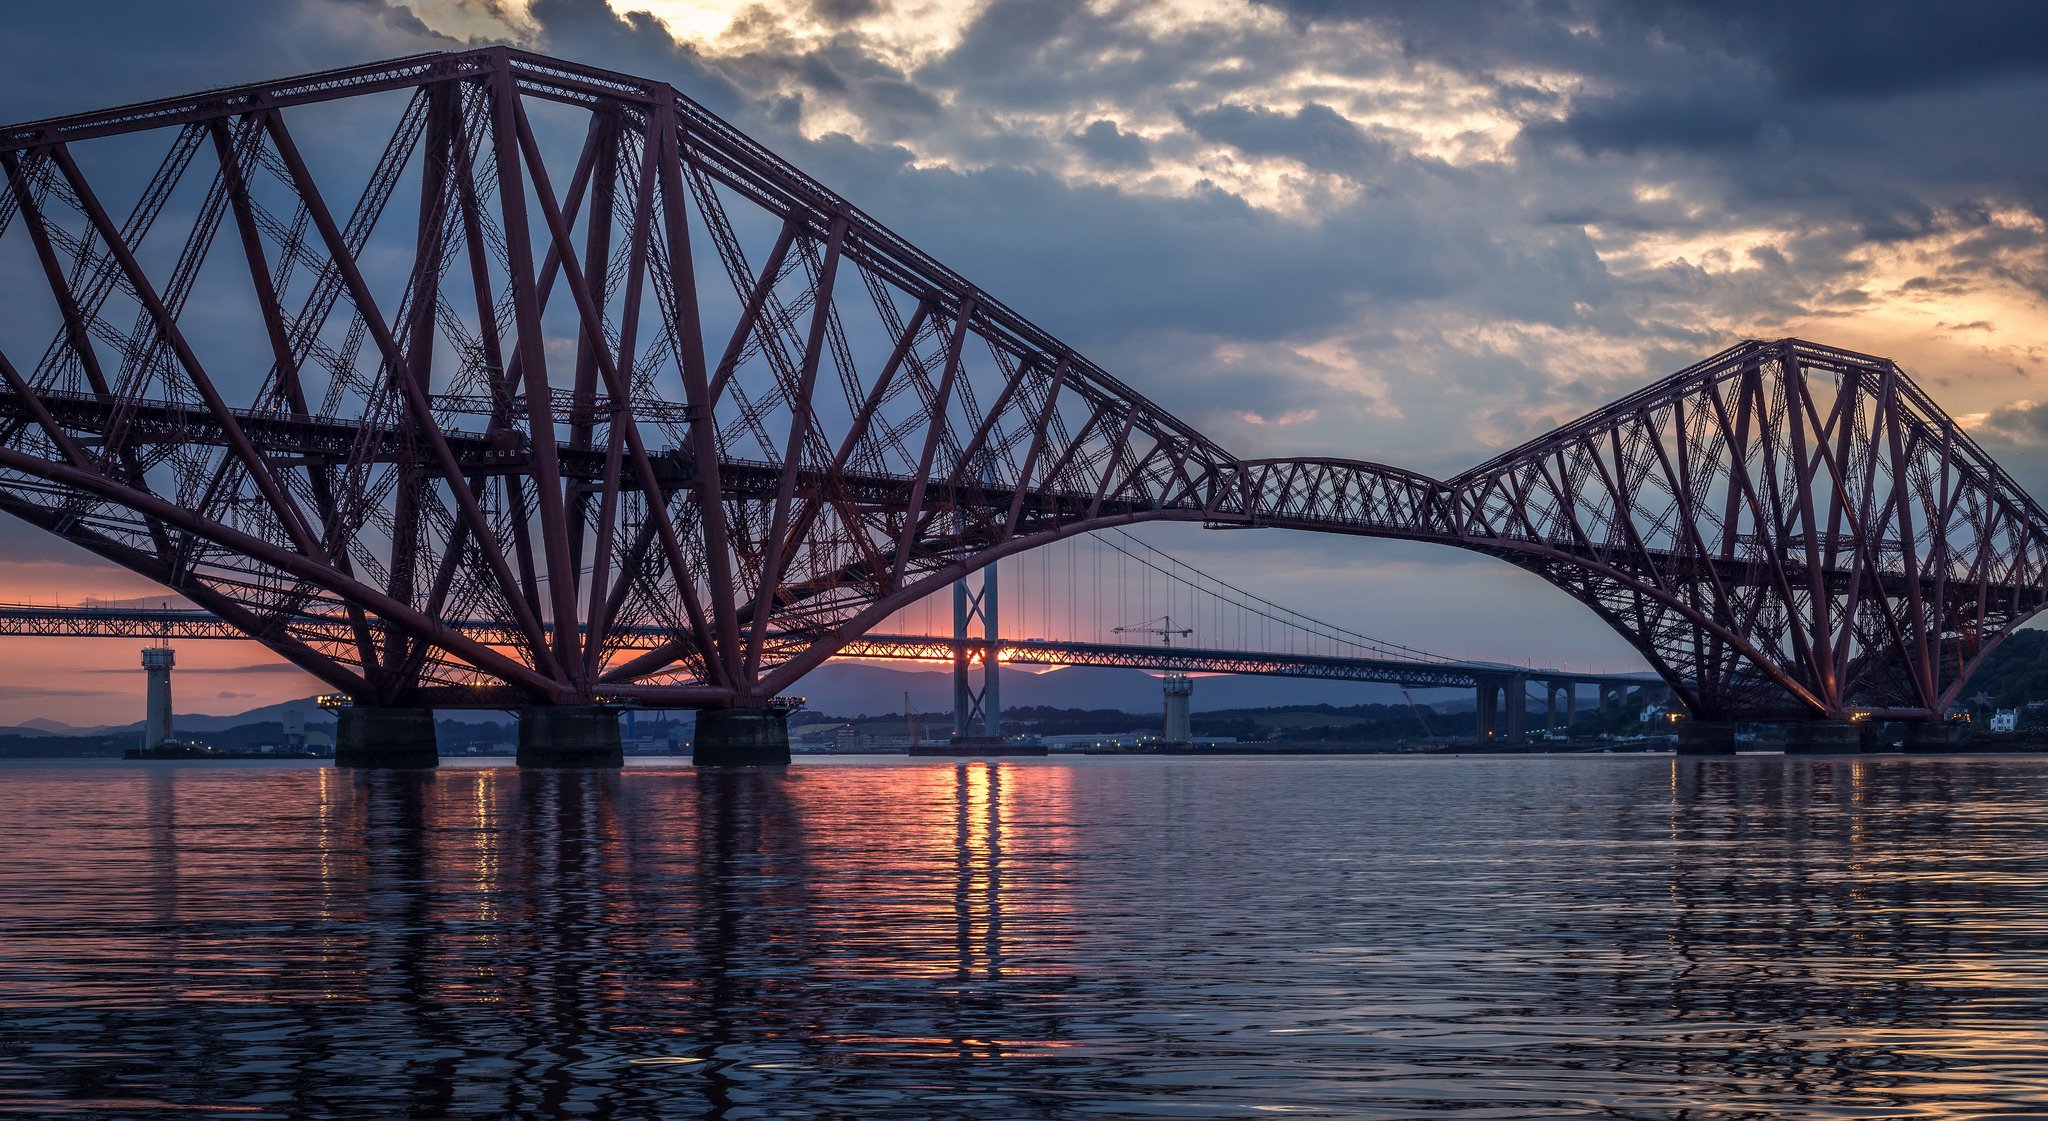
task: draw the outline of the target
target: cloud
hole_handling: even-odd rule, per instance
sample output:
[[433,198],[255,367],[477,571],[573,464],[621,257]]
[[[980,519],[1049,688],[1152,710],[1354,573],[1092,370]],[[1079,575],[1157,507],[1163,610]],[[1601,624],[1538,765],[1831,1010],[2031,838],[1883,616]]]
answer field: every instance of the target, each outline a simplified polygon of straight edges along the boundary
[[1993,409],[1975,426],[1982,433],[1988,433],[2013,444],[2038,445],[2048,442],[2048,401],[2022,400]]
[[1079,132],[1069,134],[1067,140],[1097,166],[1109,168],[1145,168],[1151,163],[1145,140],[1136,134],[1120,131],[1116,122],[1106,119],[1097,119]]
[[[268,662],[226,666],[180,665],[173,671],[178,678],[194,676],[223,676],[242,677],[252,675],[282,675],[302,677],[309,677],[304,670],[291,664],[279,662]],[[99,667],[84,672],[112,674],[133,674],[139,671],[132,667]]]
[[1204,110],[1182,112],[1182,121],[1198,136],[1228,145],[1249,156],[1283,156],[1313,167],[1350,172],[1361,170],[1366,164],[1387,159],[1392,149],[1388,143],[1368,138],[1360,128],[1327,105],[1311,103],[1289,113],[1258,106],[1227,104]]
[[[1984,417],[1975,431],[2024,478],[2048,430],[2039,339],[2048,308],[2048,151],[2022,142],[2048,112],[2048,8],[2033,6],[1586,0],[1515,0],[1489,5],[1281,0],[1217,7],[992,0],[950,20],[936,7],[848,0],[741,6],[723,30],[689,30],[594,0],[535,0],[524,8],[479,0],[241,0],[187,7],[107,2],[20,13],[0,51],[0,97],[23,117],[472,42],[506,41],[672,82],[983,288],[1247,454],[1353,454],[1446,475],[1742,338],[1801,334],[1897,358],[1953,412]],[[38,534],[0,529],[6,556],[70,557]],[[1318,558],[1357,555],[1318,541]]]

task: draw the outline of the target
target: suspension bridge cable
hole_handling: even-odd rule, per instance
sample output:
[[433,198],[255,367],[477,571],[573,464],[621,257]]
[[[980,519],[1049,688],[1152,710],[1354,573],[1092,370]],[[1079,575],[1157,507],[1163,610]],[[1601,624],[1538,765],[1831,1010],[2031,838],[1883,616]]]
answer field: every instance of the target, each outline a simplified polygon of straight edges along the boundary
[[[1235,604],[1247,613],[1286,627],[1318,634],[1324,638],[1398,657],[1443,661],[1456,660],[1438,653],[1380,639],[1337,625],[1312,618],[1232,584],[1151,546],[1120,529],[1112,528],[1110,532],[1192,574],[1279,615],[1258,610],[1243,602]],[[1181,578],[1106,538],[1096,536],[1097,541],[1125,557],[1174,579]],[[1262,641],[1270,644],[1270,633],[1262,628]],[[1227,598],[1213,592],[1208,593],[1217,599]]]

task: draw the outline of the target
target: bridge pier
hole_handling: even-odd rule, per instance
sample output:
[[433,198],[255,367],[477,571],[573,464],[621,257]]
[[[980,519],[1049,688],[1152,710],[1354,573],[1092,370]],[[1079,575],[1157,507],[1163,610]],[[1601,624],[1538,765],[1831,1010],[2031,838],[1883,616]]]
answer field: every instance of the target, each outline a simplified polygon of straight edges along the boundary
[[1832,720],[1807,720],[1785,724],[1785,755],[1802,754],[1855,754],[1862,750],[1862,730],[1860,725],[1848,721]]
[[1527,741],[1528,708],[1527,701],[1527,677],[1517,676],[1508,680],[1505,701],[1506,742],[1515,745],[1525,745]]
[[438,766],[438,751],[432,710],[421,708],[352,705],[337,710],[334,763],[337,767],[375,769],[432,768]]
[[1683,756],[1730,756],[1735,755],[1734,726],[1731,722],[1684,720],[1677,725],[1678,735],[1676,753]]
[[517,763],[523,768],[623,767],[623,743],[619,727],[619,708],[599,705],[532,706],[519,712]]
[[1497,732],[1497,721],[1500,689],[1498,685],[1482,682],[1476,688],[1477,739],[1482,744],[1494,742]]
[[754,766],[788,766],[791,762],[787,724],[788,712],[780,707],[701,710],[697,715],[692,762],[697,767]]
[[1952,753],[1961,750],[1961,727],[1952,720],[1905,722],[1902,747],[1905,753]]

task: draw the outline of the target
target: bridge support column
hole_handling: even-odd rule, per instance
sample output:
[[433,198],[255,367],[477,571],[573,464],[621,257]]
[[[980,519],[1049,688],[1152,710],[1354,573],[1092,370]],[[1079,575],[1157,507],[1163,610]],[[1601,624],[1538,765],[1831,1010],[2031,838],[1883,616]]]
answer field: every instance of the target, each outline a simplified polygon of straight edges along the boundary
[[1577,697],[1577,684],[1574,682],[1565,684],[1565,726],[1568,733],[1576,721]]
[[338,709],[335,743],[335,766],[350,768],[432,768],[438,766],[438,752],[432,711],[428,709],[354,705]]
[[1519,746],[1527,744],[1527,679],[1519,676],[1510,679],[1506,689],[1505,738],[1508,743]]
[[1828,720],[1812,720],[1789,723],[1785,727],[1785,753],[1789,755],[1798,754],[1852,754],[1860,752],[1862,739],[1860,725],[1846,721]]
[[1500,687],[1495,684],[1481,683],[1476,688],[1477,700],[1477,739],[1482,744],[1493,742],[1496,738],[1498,729],[1497,722]]
[[787,724],[788,712],[780,708],[765,707],[703,710],[698,713],[692,758],[693,765],[701,767],[726,766],[788,766],[791,761]]
[[1951,753],[1960,750],[1961,728],[1955,722],[1943,720],[1904,723],[1903,751],[1907,753]]
[[1686,720],[1677,725],[1677,754],[1688,756],[1730,756],[1735,755],[1734,726],[1731,722]]
[[623,767],[623,743],[619,727],[619,708],[595,705],[529,707],[520,712],[518,735],[517,765],[535,768]]

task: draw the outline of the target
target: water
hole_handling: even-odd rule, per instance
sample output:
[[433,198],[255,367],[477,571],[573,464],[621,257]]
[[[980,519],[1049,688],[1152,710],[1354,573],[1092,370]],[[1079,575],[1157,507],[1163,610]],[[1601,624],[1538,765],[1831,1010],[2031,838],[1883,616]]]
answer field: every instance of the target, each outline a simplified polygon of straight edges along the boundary
[[506,766],[363,777],[297,764],[0,765],[0,1110],[37,1116],[460,1117],[1418,1117],[1955,1118],[2048,1112],[2048,763],[2023,760],[1499,758],[1093,759],[974,763],[843,760],[729,775],[638,764],[621,773],[522,774]]

